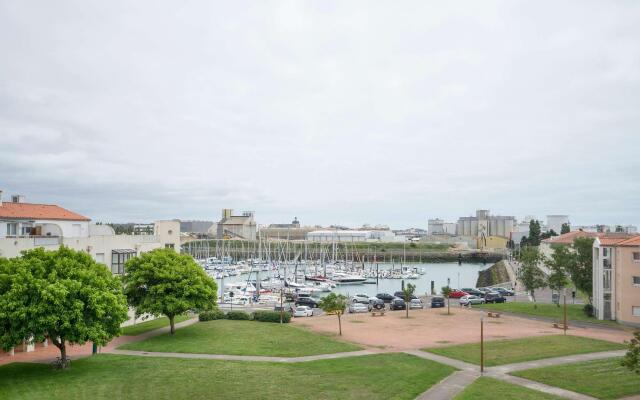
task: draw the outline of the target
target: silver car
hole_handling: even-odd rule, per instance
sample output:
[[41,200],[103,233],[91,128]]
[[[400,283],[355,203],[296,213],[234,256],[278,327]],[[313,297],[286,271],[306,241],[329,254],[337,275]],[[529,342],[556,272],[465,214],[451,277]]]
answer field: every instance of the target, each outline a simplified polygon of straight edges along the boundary
[[349,313],[365,313],[369,311],[368,306],[369,305],[365,304],[356,302],[349,304],[349,305],[348,309]]
[[421,309],[423,308],[423,304],[421,300],[419,299],[412,299],[409,304],[409,308],[412,309]]

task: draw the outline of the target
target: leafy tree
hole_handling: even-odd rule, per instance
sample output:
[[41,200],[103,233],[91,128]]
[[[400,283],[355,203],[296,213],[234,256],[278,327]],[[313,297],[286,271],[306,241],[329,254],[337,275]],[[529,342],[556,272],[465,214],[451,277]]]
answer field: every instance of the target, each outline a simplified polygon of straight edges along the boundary
[[637,374],[640,374],[640,331],[636,331],[634,334],[634,338],[629,342],[629,347],[628,351],[622,361],[621,364]]
[[540,240],[548,239],[549,238],[554,236],[558,236],[558,234],[552,229],[547,232],[542,233],[540,236]]
[[537,267],[541,259],[540,253],[536,247],[525,247],[522,251],[520,257],[521,266],[519,272],[521,280],[525,289],[531,296],[534,302],[534,308],[537,308],[535,296],[535,289],[537,289],[545,286],[545,277],[542,271]]
[[527,241],[527,245],[532,246],[539,246],[540,242],[541,229],[540,222],[537,220],[531,220],[529,226],[529,235]]
[[[545,259],[545,263],[551,272],[547,280],[548,285],[552,290],[556,290],[558,293],[568,285],[569,281],[567,272],[575,261],[575,255],[567,246],[559,245],[555,245],[552,249],[553,251],[551,257]],[[560,306],[559,301],[556,306]]]
[[445,286],[441,288],[441,292],[443,296],[447,299],[447,314],[450,315],[450,297],[452,293],[452,289],[448,286]]
[[120,281],[104,265],[96,263],[89,254],[77,251],[61,246],[57,251],[46,251],[40,248],[23,252],[21,257],[0,261],[0,344],[5,351],[25,340],[43,341],[47,339],[60,350],[60,367],[65,368],[69,365],[66,350],[67,344],[82,344],[91,341],[99,345],[105,345],[120,332],[120,326],[127,318],[127,305]]
[[593,277],[593,246],[594,238],[588,237],[580,237],[575,238],[572,246],[575,252],[575,260],[567,267],[571,280],[577,289],[583,292],[588,296],[589,304],[592,304]]
[[563,223],[561,227],[561,230],[560,235],[565,234],[570,232],[570,225],[567,223]]
[[174,319],[176,315],[182,314],[191,309],[207,310],[215,306],[217,290],[216,284],[190,256],[185,254],[179,254],[170,249],[156,249],[129,260],[125,265],[125,275],[123,276],[124,290],[130,305],[135,308],[138,315],[148,313],[156,316],[162,314],[169,318],[171,335],[175,333]]
[[331,293],[321,300],[319,305],[322,310],[329,315],[335,315],[338,317],[339,327],[339,335],[342,335],[341,326],[341,317],[344,313],[347,306],[347,297],[343,295],[338,295],[334,293]]
[[411,299],[414,294],[416,287],[414,284],[409,283],[402,289],[404,300],[405,300],[406,316],[408,319],[409,315],[409,306]]

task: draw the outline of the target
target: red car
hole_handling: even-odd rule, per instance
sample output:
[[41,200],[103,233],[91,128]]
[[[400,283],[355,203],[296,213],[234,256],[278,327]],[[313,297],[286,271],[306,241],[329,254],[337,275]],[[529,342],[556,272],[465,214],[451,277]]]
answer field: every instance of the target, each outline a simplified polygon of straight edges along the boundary
[[468,295],[469,294],[459,289],[455,289],[451,291],[450,298],[460,298],[466,295]]

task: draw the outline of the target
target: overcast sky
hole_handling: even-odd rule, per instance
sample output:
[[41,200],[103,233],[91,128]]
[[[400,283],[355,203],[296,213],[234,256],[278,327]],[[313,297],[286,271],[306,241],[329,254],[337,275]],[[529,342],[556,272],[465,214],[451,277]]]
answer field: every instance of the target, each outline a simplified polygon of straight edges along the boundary
[[27,195],[27,201],[55,203],[101,221],[145,221],[164,218],[219,220],[221,207],[255,211],[258,223],[288,222],[296,215],[303,224],[387,224],[395,228],[413,226],[426,228],[427,218],[440,217],[452,221],[481,207],[506,216],[569,214],[574,224],[640,222],[640,1],[506,1],[502,2],[350,1],[56,1],[0,0],[0,190]]

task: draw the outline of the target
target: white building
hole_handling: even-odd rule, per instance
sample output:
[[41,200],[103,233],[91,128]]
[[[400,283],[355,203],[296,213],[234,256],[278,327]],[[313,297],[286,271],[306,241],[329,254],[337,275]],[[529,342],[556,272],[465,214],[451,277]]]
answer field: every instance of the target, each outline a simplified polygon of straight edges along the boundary
[[254,219],[254,211],[245,211],[240,215],[233,215],[233,209],[222,209],[222,219],[216,225],[217,239],[227,239],[234,238],[250,240],[256,240],[257,236],[257,225]]
[[550,231],[552,230],[559,235],[561,233],[562,227],[565,224],[570,225],[569,216],[567,215],[547,215],[547,230]]
[[386,230],[318,230],[307,233],[307,240],[314,242],[356,242],[375,241],[390,242],[395,241],[396,237],[392,231]]
[[449,223],[442,220],[438,218],[434,219],[428,219],[428,235],[456,235],[457,223]]
[[504,216],[490,215],[489,210],[477,210],[475,216],[465,217],[460,217],[457,224],[456,235],[461,236],[481,237],[498,236],[508,238],[515,228],[516,222],[515,217],[511,216]]

